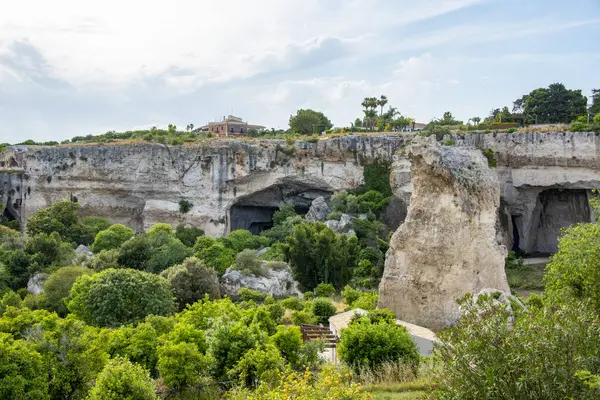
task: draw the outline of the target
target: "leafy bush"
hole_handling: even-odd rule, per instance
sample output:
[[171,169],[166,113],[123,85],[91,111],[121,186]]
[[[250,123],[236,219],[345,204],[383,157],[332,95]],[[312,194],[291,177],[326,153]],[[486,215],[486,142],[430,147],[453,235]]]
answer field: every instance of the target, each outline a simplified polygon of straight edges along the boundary
[[93,259],[89,260],[85,263],[86,266],[96,271],[100,271],[105,269],[109,269],[111,268],[116,269],[120,268],[118,261],[119,255],[119,251],[115,249],[111,250],[104,250],[97,254],[95,256]]
[[416,370],[420,359],[417,347],[404,327],[384,321],[373,323],[369,317],[362,317],[350,323],[348,327],[342,331],[338,350],[340,358],[354,368],[358,370],[362,367],[366,366],[372,369],[386,362],[393,361],[400,361],[410,365]]
[[331,284],[327,283],[319,283],[314,290],[315,295],[318,297],[325,297],[325,298],[333,296],[336,292],[335,288]]
[[584,132],[589,131],[591,130],[589,125],[586,123],[577,121],[570,124],[569,130],[573,132]]
[[544,281],[547,294],[557,302],[566,297],[574,297],[578,299],[589,299],[596,308],[600,310],[600,223],[586,223],[572,226],[566,229],[558,244],[558,251],[551,257],[550,262],[547,266]]
[[89,228],[82,224],[77,217],[77,213],[80,207],[78,203],[72,202],[67,200],[54,203],[50,207],[36,211],[28,220],[26,227],[26,231],[29,236],[34,236],[38,234],[43,233],[50,235],[55,232],[69,242],[77,244],[90,244],[93,239],[93,235],[89,235]]
[[59,316],[65,316],[68,312],[65,302],[74,283],[79,277],[85,275],[89,276],[93,274],[93,271],[89,269],[75,266],[65,267],[59,269],[50,275],[50,277],[44,282],[43,289],[44,287],[43,296],[45,300],[45,305],[48,310],[56,312]]
[[312,312],[306,311],[296,311],[292,313],[291,317],[292,321],[295,325],[308,324],[313,324],[317,323],[318,319],[316,317]]
[[342,298],[344,299],[345,303],[352,307],[352,304],[359,298],[362,293],[362,291],[358,289],[356,289],[348,285],[347,284],[341,292]]
[[287,244],[286,255],[295,277],[301,285],[307,289],[312,289],[322,282],[328,282],[337,288],[341,288],[350,281],[353,267],[358,263],[358,252],[360,248],[356,237],[349,237],[343,234],[337,234],[322,223],[303,223],[295,226],[291,236],[286,239]]
[[165,384],[170,387],[179,388],[196,385],[200,382],[203,374],[207,375],[208,370],[212,363],[211,358],[202,352],[196,344],[184,341],[179,342],[167,341],[158,347],[157,352],[158,357],[157,368]]
[[140,366],[133,363],[126,359],[118,357],[108,362],[96,379],[95,385],[90,392],[88,400],[118,400],[122,399],[149,400],[154,400],[159,399],[155,393],[155,386],[147,371]]
[[0,370],[0,398],[5,399],[36,399],[46,400],[50,399],[48,391],[48,377],[42,356],[36,351],[33,346],[22,340],[15,340],[8,334],[4,333],[0,333],[0,364],[2,367]]
[[369,311],[373,311],[377,308],[378,296],[377,292],[373,291],[374,292],[364,292],[350,305],[354,308],[360,308]]
[[200,257],[204,262],[208,266],[212,268],[220,275],[224,274],[227,268],[233,264],[235,260],[235,251],[231,249],[226,247],[222,243],[217,243],[207,248],[200,253]]
[[241,271],[245,274],[259,276],[267,276],[267,270],[261,261],[257,259],[257,250],[246,249],[237,254],[236,258],[236,262],[231,267],[232,269]]
[[517,128],[513,127],[514,128],[510,128],[506,131],[509,133],[513,133],[517,132]]
[[352,382],[352,377],[344,371],[336,369],[332,366],[328,366],[322,370],[318,376],[314,376],[312,373],[307,371],[302,374],[295,372],[288,374],[281,375],[278,381],[274,383],[268,382],[264,382],[254,391],[247,389],[238,391],[231,394],[230,400],[259,400],[263,399],[276,400],[286,400],[290,399],[299,400],[328,400],[341,399],[364,400],[372,398],[370,394],[361,390],[360,385]]
[[202,261],[194,257],[186,259],[182,264],[173,266],[163,271],[160,275],[168,280],[171,285],[180,310],[184,308],[187,304],[192,304],[208,295],[210,299],[220,298],[220,288],[218,278],[215,271],[205,266]]
[[336,313],[336,308],[332,301],[326,298],[319,297],[314,299],[312,303],[312,312],[319,321],[323,323],[327,323],[328,319]]
[[385,197],[392,196],[392,191],[390,183],[391,162],[387,161],[377,161],[373,163],[365,165],[363,171],[364,184],[361,191],[366,192],[373,190],[379,192]]
[[570,302],[563,304],[535,306],[530,302],[531,310],[523,310],[519,307],[512,307],[512,311],[508,309],[506,304],[495,302],[492,296],[480,296],[476,304],[469,295],[460,302],[464,314],[457,324],[437,335],[443,344],[435,349],[435,356],[441,364],[442,373],[436,376],[441,398],[458,399],[489,399],[520,398],[539,399],[596,398],[596,394],[575,376],[578,370],[586,370],[596,373],[600,372],[600,324],[597,319],[597,315],[586,303]]
[[193,207],[193,203],[185,199],[181,199],[179,202],[179,209],[180,213],[185,214],[189,212],[192,208]]
[[67,307],[75,316],[89,324],[97,326],[115,327],[124,324],[139,322],[149,314],[162,315],[170,315],[175,308],[172,292],[169,282],[164,278],[144,272],[128,269],[115,270],[110,268],[92,276],[82,276],[76,281],[71,290]]
[[299,298],[295,297],[290,297],[281,301],[280,303],[285,309],[294,310],[302,310],[304,307],[301,300]]
[[285,203],[281,205],[277,211],[275,211],[272,218],[274,225],[280,225],[289,218],[297,216],[297,214],[293,205],[289,203]]
[[483,155],[487,158],[488,162],[488,166],[491,168],[495,168],[497,166],[497,162],[495,157],[495,153],[493,149],[487,148],[482,150]]
[[93,244],[91,245],[91,249],[94,253],[98,253],[104,250],[118,249],[120,246],[132,237],[134,233],[132,229],[121,224],[114,224],[107,229],[100,231],[95,237]]
[[338,211],[334,211],[332,212],[326,216],[326,220],[334,220],[338,221],[340,220],[342,216],[342,212]]
[[265,300],[267,296],[267,294],[259,291],[246,288],[240,288],[237,293],[241,300],[246,301],[250,301],[261,302]]
[[272,383],[276,382],[280,375],[284,370],[284,360],[277,347],[271,344],[254,348],[245,353],[230,372],[230,376],[237,378],[245,387],[252,387],[261,382],[267,382]]
[[179,224],[176,228],[175,237],[188,247],[193,247],[196,242],[197,238],[202,236],[205,234],[204,230],[196,227],[187,227],[183,224]]

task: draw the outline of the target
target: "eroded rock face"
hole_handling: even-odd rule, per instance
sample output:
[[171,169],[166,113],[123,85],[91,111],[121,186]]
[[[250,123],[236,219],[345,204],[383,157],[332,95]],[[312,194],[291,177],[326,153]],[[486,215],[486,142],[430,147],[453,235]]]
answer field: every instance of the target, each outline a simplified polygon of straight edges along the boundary
[[221,285],[222,293],[232,297],[237,297],[238,290],[242,288],[246,288],[259,291],[273,295],[275,297],[290,297],[292,296],[301,297],[302,294],[298,287],[298,282],[293,279],[290,268],[276,269],[269,269],[266,276],[259,276],[242,273],[241,271],[228,268],[226,272],[221,278]]
[[456,300],[468,293],[476,293],[485,288],[492,288],[510,293],[504,270],[507,248],[497,242],[496,226],[497,212],[500,201],[500,191],[496,175],[488,166],[487,161],[479,150],[438,145],[434,138],[416,137],[406,150],[411,163],[412,187],[412,196],[406,219],[392,237],[387,255],[384,273],[380,286],[379,306],[393,310],[399,319],[438,331],[454,323],[459,318],[459,309]]
[[325,219],[330,212],[330,210],[324,198],[325,197],[320,196],[313,201],[309,210],[305,217],[307,221],[316,222],[318,221],[321,222],[325,221]]

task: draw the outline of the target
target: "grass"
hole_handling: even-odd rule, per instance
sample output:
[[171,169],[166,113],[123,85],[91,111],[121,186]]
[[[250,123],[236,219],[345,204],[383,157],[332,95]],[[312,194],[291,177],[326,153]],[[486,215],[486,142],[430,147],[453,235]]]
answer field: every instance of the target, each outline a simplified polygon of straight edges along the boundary
[[430,394],[433,386],[433,378],[435,367],[430,359],[424,359],[422,362],[416,375],[410,367],[404,364],[391,362],[385,363],[374,370],[366,369],[361,370],[358,375],[360,383],[364,386],[364,390],[373,394],[375,399],[386,400],[409,399],[421,399]]
[[519,296],[526,297],[533,293],[540,293],[544,290],[543,277],[545,269],[545,264],[539,264],[529,265],[519,261],[506,268],[506,274],[509,285],[512,291]]

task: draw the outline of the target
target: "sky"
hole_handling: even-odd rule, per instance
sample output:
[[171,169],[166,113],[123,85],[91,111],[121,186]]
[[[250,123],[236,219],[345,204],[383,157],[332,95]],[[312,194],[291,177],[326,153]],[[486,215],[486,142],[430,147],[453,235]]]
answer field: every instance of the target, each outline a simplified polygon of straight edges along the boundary
[[97,1],[65,0],[0,0],[0,142],[63,140],[76,136],[175,124],[182,127],[192,122],[197,127],[232,113],[251,123],[286,130],[290,116],[302,107],[322,111],[337,126],[346,126],[362,115],[361,104],[364,97],[386,95],[391,105],[418,122],[428,122],[449,110],[460,119],[487,115],[492,108],[511,106],[513,101],[534,89],[559,81],[589,97],[592,88],[600,88],[600,0],[169,0],[109,0]]

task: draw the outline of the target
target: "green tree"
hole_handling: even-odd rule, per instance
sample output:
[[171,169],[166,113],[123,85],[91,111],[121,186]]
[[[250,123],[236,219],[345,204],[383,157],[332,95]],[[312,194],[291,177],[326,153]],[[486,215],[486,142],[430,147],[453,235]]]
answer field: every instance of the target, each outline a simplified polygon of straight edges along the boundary
[[590,299],[598,310],[600,306],[600,223],[583,223],[567,228],[559,241],[557,253],[552,256],[544,277],[545,290],[549,296],[557,301],[568,296],[580,299]]
[[319,322],[326,324],[328,320],[331,316],[335,315],[336,311],[336,307],[330,299],[321,297],[317,297],[319,298],[314,299],[311,306],[312,312]]
[[121,224],[115,224],[106,229],[101,231],[96,235],[93,243],[91,249],[94,253],[98,253],[103,250],[117,249],[124,243],[132,237],[134,233],[132,229]]
[[76,280],[81,276],[86,275],[93,275],[93,271],[87,268],[75,266],[61,268],[51,274],[49,278],[44,283],[43,288],[44,286],[43,296],[45,300],[45,305],[48,310],[56,312],[59,316],[65,316],[68,312],[65,302],[69,295],[71,289]]
[[456,120],[450,111],[446,111],[443,115],[437,122],[437,124],[442,125],[458,125],[462,124],[462,121],[460,121]]
[[418,366],[420,356],[415,344],[404,327],[396,325],[395,322],[389,323],[384,321],[374,324],[369,317],[362,317],[351,322],[349,326],[341,332],[341,338],[338,348],[340,358],[354,368],[366,367],[374,368],[386,362],[403,362],[414,367]]
[[537,116],[537,123],[569,123],[574,120],[578,116],[587,114],[587,98],[583,96],[581,90],[569,90],[561,83],[553,83],[547,88],[539,88],[522,97],[519,102],[523,103],[523,112],[531,121]]
[[123,358],[118,357],[109,361],[96,379],[96,384],[90,392],[88,400],[157,400],[158,396],[155,393],[156,388],[154,383],[150,377],[148,371],[142,367]]
[[595,115],[600,115],[600,89],[592,89],[592,104],[589,109],[589,112],[592,117],[597,116]]
[[25,245],[25,252],[31,256],[31,263],[37,265],[37,268],[30,267],[30,272],[35,272],[35,270],[50,266],[50,265],[63,266],[71,264],[74,257],[75,253],[72,247],[69,243],[63,243],[60,236],[56,231],[50,234],[40,233],[30,238]]
[[330,129],[331,129],[333,125],[329,119],[321,112],[316,111],[309,109],[299,109],[295,116],[290,116],[289,123],[290,129],[292,132],[304,135],[309,135]]
[[479,117],[472,117],[471,119],[475,125],[479,125],[480,121],[481,123],[481,118]]
[[141,270],[145,268],[147,262],[150,258],[152,254],[151,243],[149,236],[146,234],[138,234],[128,240],[121,246],[119,250],[118,262],[122,267]]
[[89,244],[91,240],[88,229],[79,220],[77,214],[80,207],[78,203],[67,201],[61,201],[51,205],[50,207],[36,211],[28,220],[26,227],[26,231],[29,236],[34,236],[41,233],[50,234],[56,232],[64,239],[77,244]]
[[157,367],[164,382],[168,387],[181,388],[198,384],[203,376],[207,374],[212,362],[210,357],[202,353],[196,344],[183,341],[179,342],[167,341],[158,348],[158,360]]
[[187,227],[183,224],[179,224],[176,228],[175,236],[185,245],[189,247],[193,247],[196,242],[197,238],[202,236],[205,234],[204,230],[196,227]]
[[388,102],[387,96],[381,95],[379,99],[377,99],[377,106],[381,107],[380,108],[380,116],[382,117],[384,116],[383,109],[384,107]]
[[175,308],[171,286],[166,279],[149,273],[128,269],[115,270],[110,268],[92,276],[83,276],[76,281],[71,290],[67,308],[77,317],[89,324],[97,326],[115,327],[124,324],[139,322],[149,314],[162,315],[170,315]]
[[[89,391],[91,383],[102,369],[109,358],[105,348],[105,344],[97,329],[88,326],[83,322],[73,318],[61,319],[53,315],[44,319],[42,323],[34,335],[37,349],[43,356],[45,365],[49,375],[49,390],[52,399],[84,399]],[[30,333],[28,338],[33,338]]]
[[251,387],[263,381],[274,383],[279,377],[285,366],[284,360],[276,346],[268,344],[263,346],[259,346],[252,349],[245,353],[230,372],[230,376],[237,378],[241,383],[247,387]]
[[200,253],[200,257],[204,262],[207,266],[213,268],[219,275],[223,275],[228,267],[229,267],[234,263],[235,259],[235,251],[227,247],[220,243],[217,243],[205,249]]
[[192,304],[208,295],[210,299],[220,298],[220,288],[218,279],[214,270],[205,266],[203,262],[195,257],[192,257],[187,259],[181,264],[169,268],[161,272],[161,276],[167,279],[173,288],[173,291],[178,303],[179,309],[183,309],[187,304]]
[[291,236],[287,238],[286,256],[297,280],[308,290],[312,290],[320,283],[330,283],[337,288],[341,288],[350,281],[352,274],[352,269],[357,265],[359,248],[358,239],[354,236],[349,238],[342,234],[338,235],[321,223],[303,223],[295,226]]
[[319,297],[325,297],[325,298],[333,296],[336,292],[336,291],[332,284],[320,283],[315,287],[314,291],[316,296]]
[[21,340],[15,340],[8,334],[0,332],[0,398],[5,399],[22,399],[39,400],[50,399],[48,392],[48,378],[42,357],[32,346]]

